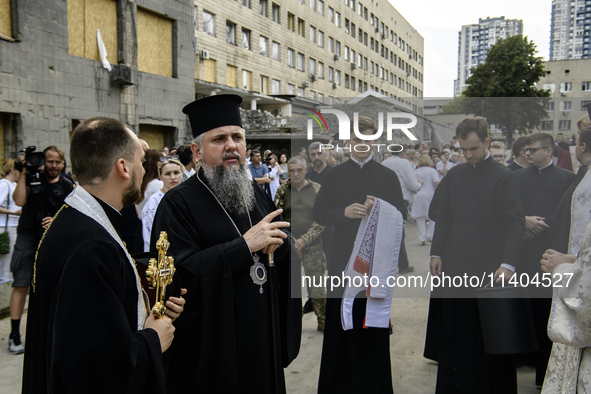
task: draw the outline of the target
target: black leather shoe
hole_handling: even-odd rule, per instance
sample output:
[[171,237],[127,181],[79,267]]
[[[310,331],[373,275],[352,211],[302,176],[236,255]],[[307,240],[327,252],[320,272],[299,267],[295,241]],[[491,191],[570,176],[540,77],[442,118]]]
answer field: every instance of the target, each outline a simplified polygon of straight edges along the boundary
[[304,305],[303,308],[303,312],[304,314],[308,313],[313,312],[313,307],[310,299],[308,299]]

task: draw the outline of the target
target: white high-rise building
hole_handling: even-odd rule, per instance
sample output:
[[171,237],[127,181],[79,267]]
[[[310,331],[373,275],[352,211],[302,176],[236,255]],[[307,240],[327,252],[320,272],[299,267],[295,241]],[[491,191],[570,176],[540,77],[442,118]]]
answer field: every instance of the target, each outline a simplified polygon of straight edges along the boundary
[[514,35],[523,34],[523,21],[519,19],[507,19],[503,16],[496,18],[492,18],[488,17],[485,19],[480,18],[478,24],[464,25],[459,33],[458,62],[458,69],[457,78],[454,82],[454,96],[459,96],[466,86],[466,80],[471,74],[471,69],[476,66],[485,62],[486,56],[489,48],[493,45],[501,38],[507,38]]
[[552,19],[550,37],[550,61],[573,59],[591,58],[591,0],[553,0],[552,5]]

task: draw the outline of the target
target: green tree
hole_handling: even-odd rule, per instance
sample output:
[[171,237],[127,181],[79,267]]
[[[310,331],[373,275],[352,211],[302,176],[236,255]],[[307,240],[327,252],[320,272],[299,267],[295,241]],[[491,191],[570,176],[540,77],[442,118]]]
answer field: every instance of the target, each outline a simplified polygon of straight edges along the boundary
[[485,63],[472,69],[472,75],[465,81],[468,85],[462,94],[466,99],[462,100],[462,105],[465,113],[472,113],[486,117],[489,123],[494,125],[503,132],[507,139],[508,146],[512,145],[514,132],[521,134],[527,134],[540,124],[541,120],[547,116],[546,106],[550,92],[546,90],[537,88],[536,84],[545,73],[543,59],[537,56],[536,45],[526,37],[517,34],[506,39],[501,39],[489,49]]
[[441,108],[438,113],[441,114],[463,114],[465,110],[464,105],[465,107],[465,103],[464,103],[467,99],[463,97],[459,96],[450,101]]

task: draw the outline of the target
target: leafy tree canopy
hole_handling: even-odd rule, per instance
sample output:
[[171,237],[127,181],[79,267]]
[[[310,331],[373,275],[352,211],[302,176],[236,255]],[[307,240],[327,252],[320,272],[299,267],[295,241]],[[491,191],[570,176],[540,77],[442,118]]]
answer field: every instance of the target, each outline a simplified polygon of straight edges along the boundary
[[463,99],[459,101],[465,113],[472,113],[486,117],[489,123],[500,129],[507,138],[508,145],[511,146],[514,132],[521,134],[526,134],[540,124],[541,120],[547,116],[546,106],[550,92],[546,90],[537,88],[536,84],[545,73],[543,59],[536,55],[536,45],[526,37],[517,34],[506,39],[501,39],[489,49],[485,63],[472,69],[472,75],[465,81],[468,85],[462,94]]

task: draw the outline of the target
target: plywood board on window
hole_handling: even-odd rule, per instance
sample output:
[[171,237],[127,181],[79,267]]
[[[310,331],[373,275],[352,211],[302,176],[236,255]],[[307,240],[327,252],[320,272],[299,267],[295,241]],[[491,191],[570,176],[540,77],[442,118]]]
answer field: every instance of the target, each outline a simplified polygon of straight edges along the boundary
[[112,64],[118,64],[117,43],[117,6],[116,1],[110,0],[86,0],[85,5],[85,57],[89,59],[100,60],[97,38],[97,29],[100,29],[101,35],[107,51],[107,60]]
[[144,124],[140,124],[138,138],[145,140],[149,144],[150,149],[154,149],[161,150],[163,147],[165,142],[164,129],[163,127],[156,125]]
[[203,80],[207,82],[217,83],[216,82],[216,61],[211,59],[204,59],[203,63],[204,65],[204,75]]
[[107,60],[112,64],[118,64],[117,43],[117,6],[116,1],[110,0],[67,0],[68,13],[67,17],[68,25],[68,53],[72,55],[86,58],[94,60],[100,60],[97,37],[97,29],[99,29],[107,52]]
[[237,70],[238,70],[236,66],[228,65],[227,66],[226,85],[230,87],[238,87],[237,82]]
[[173,76],[173,59],[172,36],[172,21],[162,16],[138,7],[138,70],[140,71],[171,77]]
[[0,0],[0,34],[8,37],[12,37],[12,30],[11,7],[11,0]]
[[85,38],[84,34],[85,24],[85,0],[67,0],[67,12],[68,34],[68,54],[80,57],[85,57]]

